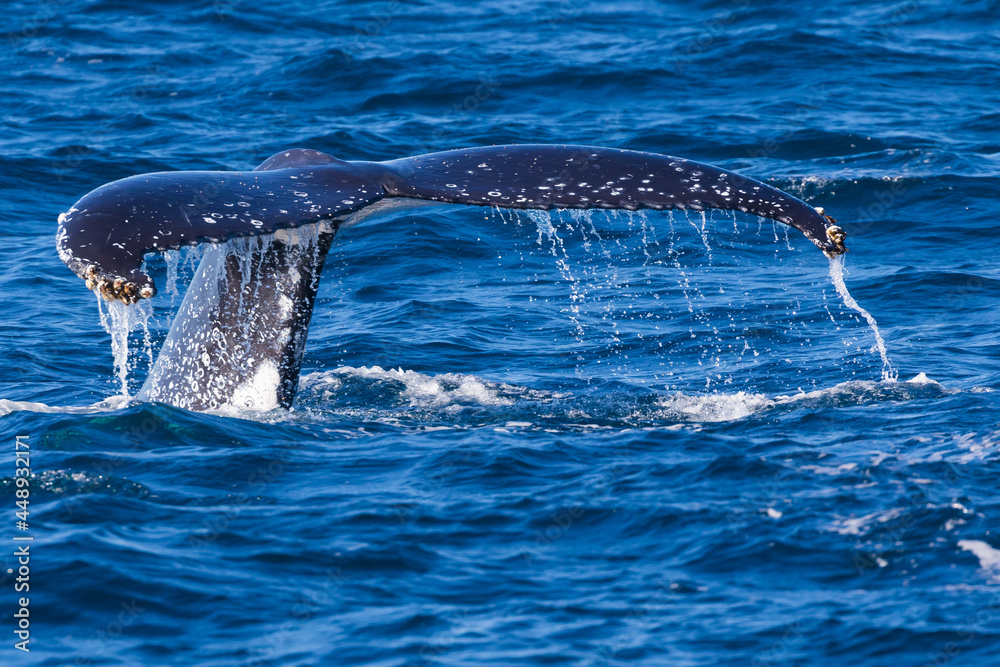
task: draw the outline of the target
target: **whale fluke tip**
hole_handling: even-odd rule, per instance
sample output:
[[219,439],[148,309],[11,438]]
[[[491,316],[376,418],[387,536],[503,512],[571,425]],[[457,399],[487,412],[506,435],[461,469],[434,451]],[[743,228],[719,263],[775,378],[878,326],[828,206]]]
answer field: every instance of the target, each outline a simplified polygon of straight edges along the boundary
[[831,225],[826,231],[828,237],[836,244],[841,245],[846,238],[846,232],[840,227],[836,225]]
[[[835,224],[831,224],[826,230],[827,237],[829,238],[833,245],[823,249],[824,254],[831,259],[848,251],[844,243],[847,234],[842,228]],[[825,216],[829,221],[835,221],[828,216]]]

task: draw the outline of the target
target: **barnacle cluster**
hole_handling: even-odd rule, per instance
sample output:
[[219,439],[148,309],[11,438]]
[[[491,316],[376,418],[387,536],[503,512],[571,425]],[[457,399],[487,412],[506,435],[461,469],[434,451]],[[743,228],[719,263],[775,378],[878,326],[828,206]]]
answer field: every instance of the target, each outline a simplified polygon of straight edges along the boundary
[[816,212],[822,216],[829,224],[826,229],[826,234],[835,247],[824,249],[824,254],[831,258],[844,253],[848,250],[844,245],[847,233],[836,224],[837,220],[831,216],[827,215],[824,208],[820,207],[815,207]]
[[141,298],[150,298],[155,294],[155,290],[149,284],[141,287],[134,282],[120,278],[110,278],[101,275],[96,265],[90,265],[86,271],[86,286],[99,294],[108,301],[119,301],[127,305],[136,304]]

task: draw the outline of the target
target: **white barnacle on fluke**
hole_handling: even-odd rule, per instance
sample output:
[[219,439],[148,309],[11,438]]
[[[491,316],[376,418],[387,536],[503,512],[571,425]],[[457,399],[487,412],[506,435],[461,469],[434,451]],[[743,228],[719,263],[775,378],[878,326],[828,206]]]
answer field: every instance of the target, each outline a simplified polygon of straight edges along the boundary
[[846,233],[843,229],[836,225],[832,225],[827,228],[826,232],[831,241],[838,245],[843,243],[846,238]]
[[[154,282],[141,270],[144,254],[219,240],[206,252],[140,397],[198,410],[233,404],[252,397],[256,407],[273,403],[259,398],[261,382],[275,386],[273,404],[288,407],[293,397],[320,273],[335,231],[390,210],[438,202],[531,209],[726,209],[743,211],[792,225],[830,257],[844,253],[845,232],[823,211],[766,184],[706,164],[652,153],[579,146],[520,145],[474,148],[379,162],[345,162],[316,151],[296,149],[276,154],[250,173],[164,172],[129,178],[90,193],[58,219],[57,247],[62,260],[104,299],[130,304],[155,296]],[[212,362],[209,374],[191,371],[185,357],[202,358],[204,352]],[[257,362],[247,365],[234,352],[240,349]],[[302,189],[301,179],[310,179],[309,193]],[[638,188],[624,185],[640,177]],[[127,223],[122,212],[131,209]]]

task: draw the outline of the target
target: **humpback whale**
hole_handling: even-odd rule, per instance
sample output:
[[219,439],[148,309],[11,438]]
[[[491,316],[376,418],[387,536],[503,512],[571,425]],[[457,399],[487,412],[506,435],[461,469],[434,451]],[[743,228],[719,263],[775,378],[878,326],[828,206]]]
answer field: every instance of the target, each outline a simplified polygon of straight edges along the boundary
[[[311,149],[292,149],[273,155],[251,172],[178,171],[143,174],[115,181],[91,191],[58,218],[57,249],[65,264],[103,298],[129,305],[157,294],[154,282],[142,269],[144,254],[204,243],[213,243],[203,257],[156,360],[137,398],[200,411],[230,406],[264,409],[292,406],[322,266],[336,232],[387,210],[438,203],[516,209],[729,209],[762,216],[796,228],[830,258],[845,252],[845,233],[826,212],[759,181],[711,165],[665,155],[600,147],[561,145],[508,145],[452,150],[380,162],[344,161]],[[217,244],[228,241],[236,248],[232,253]]]

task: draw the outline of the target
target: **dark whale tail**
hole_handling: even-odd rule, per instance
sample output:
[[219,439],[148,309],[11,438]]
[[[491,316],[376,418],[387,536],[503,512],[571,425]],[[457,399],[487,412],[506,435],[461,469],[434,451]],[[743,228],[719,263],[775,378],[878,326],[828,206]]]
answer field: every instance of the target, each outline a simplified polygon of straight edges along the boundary
[[229,245],[212,246],[206,251],[154,364],[137,396],[138,400],[162,402],[194,410],[216,409],[228,405],[262,410],[290,406],[296,392],[303,353],[323,264],[335,234],[331,225],[322,222],[265,236],[234,239]]
[[518,145],[464,149],[382,162],[345,162],[316,151],[296,149],[274,155],[252,172],[164,172],[131,177],[102,186],[82,198],[58,220],[57,250],[66,264],[104,298],[131,303],[155,295],[154,283],[141,269],[144,253],[241,238],[236,254],[215,247],[206,254],[139,397],[197,410],[226,406],[288,407],[293,399],[321,268],[335,231],[389,208],[433,202],[520,209],[731,209],[767,217],[796,228],[830,257],[845,252],[843,231],[824,212],[764,183],[706,164],[656,154],[583,146]]

